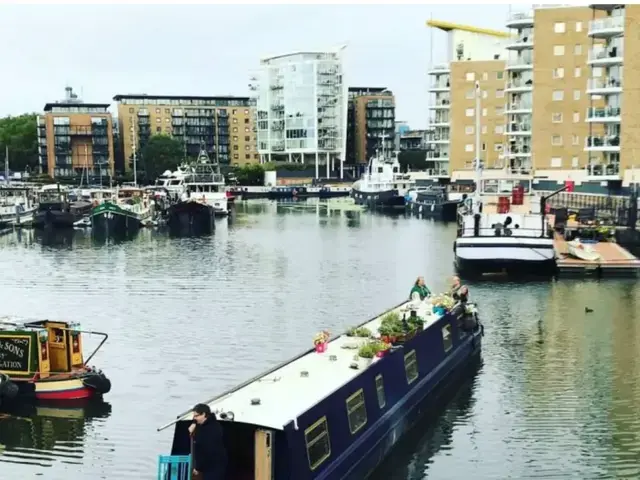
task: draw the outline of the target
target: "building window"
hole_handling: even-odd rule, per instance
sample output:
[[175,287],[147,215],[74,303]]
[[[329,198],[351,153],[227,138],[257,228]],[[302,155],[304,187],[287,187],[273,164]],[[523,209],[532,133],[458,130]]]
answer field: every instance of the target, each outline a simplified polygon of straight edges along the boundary
[[239,159],[239,153],[238,155],[237,153],[233,155],[234,160],[235,159]]
[[238,137],[237,136],[233,136],[233,141],[236,142],[238,141]]
[[579,123],[580,121],[580,113],[578,112],[573,112],[573,122],[575,123]]
[[504,132],[504,127],[501,125],[497,125],[496,127],[495,125],[494,133],[497,134],[503,134]]
[[483,90],[482,93],[482,98],[484,99],[488,98],[488,92],[485,90]]
[[500,89],[499,89],[497,90],[496,91],[496,98],[503,98],[504,96],[504,90]]
[[170,121],[170,118],[165,118],[165,123],[170,123],[171,119]]
[[249,132],[250,131],[249,127],[245,127],[245,132]]
[[502,152],[503,150],[503,145],[501,144],[495,144],[494,147],[494,151],[497,152]]
[[472,144],[466,144],[465,147],[465,151],[468,152],[473,152],[474,150],[474,145]]
[[236,115],[237,113],[237,109],[232,109],[232,115]]
[[378,374],[375,378],[375,383],[377,395],[378,404],[380,409],[384,408],[386,404],[386,400],[384,388],[384,383],[382,374]]
[[578,146],[580,141],[580,137],[577,135],[572,135],[572,145],[577,146]]
[[249,160],[251,157],[251,155],[250,154],[246,154],[245,156],[245,160]]
[[169,108],[165,108],[165,114],[170,114],[170,110]]
[[575,23],[575,31],[578,32],[582,32],[582,22],[579,22],[579,21]]
[[233,133],[237,133],[238,129],[237,127],[233,127]]
[[130,114],[134,113],[134,108],[129,108],[129,113],[132,113]]
[[487,81],[488,79],[488,73],[486,72],[485,71],[482,75],[482,79],[483,81]]
[[408,385],[412,383],[418,378],[419,374],[417,360],[417,356],[415,350],[413,350],[404,356],[405,372]]
[[573,99],[576,100],[580,100],[581,95],[581,91],[579,90],[574,90],[573,95]]
[[564,97],[564,93],[563,90],[555,90],[557,91],[553,91],[552,96],[553,101],[562,101]]
[[162,127],[161,126],[157,126],[156,128],[156,132],[159,133],[162,131]]
[[560,67],[556,68],[555,67],[552,71],[552,75],[554,79],[559,79],[564,78],[564,68]]
[[248,124],[250,122],[249,118],[245,118],[244,121],[245,124]]
[[579,165],[579,157],[573,157],[571,163],[572,168],[577,168]]
[[[237,120],[237,118],[233,118],[233,123],[237,123],[238,118]],[[234,112],[235,114],[235,109]]]
[[566,27],[564,22],[555,22],[554,25],[554,32],[557,33],[565,33],[565,31]]
[[474,108],[467,108],[465,112],[465,115],[468,117],[473,117],[475,113],[475,112]]
[[465,129],[465,134],[468,135],[473,135],[475,130],[473,126],[466,126]]
[[466,75],[466,81],[475,81],[475,73],[473,72],[467,72]]
[[487,126],[485,125],[483,125],[481,129],[482,134],[486,134],[487,132]]
[[487,116],[487,108],[483,108],[482,111],[482,116]]
[[486,150],[486,143],[483,142],[481,145],[481,151],[485,152]]
[[553,168],[561,168],[562,166],[562,158],[560,157],[552,157],[551,160],[550,166]]
[[247,109],[245,109],[244,112],[245,115],[248,115],[249,114],[249,110]]
[[156,123],[160,123],[161,122],[161,118],[157,117],[156,118]]
[[160,114],[161,113],[161,109],[160,108],[156,108],[155,111],[156,114]]
[[503,78],[504,72],[500,71],[498,72],[496,72],[496,79],[498,80],[502,80]]
[[576,44],[574,47],[574,55],[581,55],[582,53],[582,45],[580,44]]
[[575,67],[574,70],[574,77],[577,78],[581,77],[581,67]]
[[551,137],[553,138],[552,139],[551,142],[553,146],[561,146],[563,145],[562,138],[561,136],[555,135]]
[[451,350],[453,345],[453,341],[451,333],[451,326],[448,324],[442,328],[442,334],[444,351],[445,353]]
[[239,149],[238,145],[234,145],[233,148],[234,150],[238,150]]
[[244,138],[246,142],[249,142],[250,140],[250,136],[245,136]]
[[555,45],[553,48],[553,52],[554,56],[563,56],[565,52],[565,48],[564,45]]
[[305,430],[305,440],[309,466],[310,470],[314,470],[322,464],[331,454],[330,438],[329,436],[327,418],[323,417],[317,422]]
[[495,114],[499,116],[505,115],[504,114],[504,107],[500,106],[495,108]]
[[346,407],[351,434],[355,434],[367,424],[367,416],[363,389],[361,389],[346,399]]
[[472,90],[468,90],[466,93],[466,99],[471,99],[475,98],[475,91],[473,88]]
[[245,150],[248,151],[250,150],[250,145],[245,145]]
[[563,120],[563,114],[561,113],[552,113],[552,122],[555,123],[561,123]]

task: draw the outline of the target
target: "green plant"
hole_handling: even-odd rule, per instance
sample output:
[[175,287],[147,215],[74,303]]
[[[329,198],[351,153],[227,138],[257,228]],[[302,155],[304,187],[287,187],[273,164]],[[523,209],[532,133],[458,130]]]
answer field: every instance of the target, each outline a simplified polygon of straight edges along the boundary
[[404,334],[404,329],[402,324],[402,320],[398,312],[389,312],[383,316],[380,326],[378,330],[380,335],[389,336],[398,336]]
[[364,327],[352,327],[346,332],[347,336],[351,337],[355,337],[368,338],[372,336],[372,334],[370,330]]
[[374,357],[377,352],[374,345],[371,343],[366,343],[361,346],[358,351],[358,354],[360,357],[370,359]]
[[424,320],[422,317],[418,316],[409,316],[407,320],[407,322],[411,330],[420,330],[424,329]]
[[451,309],[455,304],[454,299],[450,296],[445,294],[435,295],[432,300],[432,304],[437,307],[441,307],[447,309]]

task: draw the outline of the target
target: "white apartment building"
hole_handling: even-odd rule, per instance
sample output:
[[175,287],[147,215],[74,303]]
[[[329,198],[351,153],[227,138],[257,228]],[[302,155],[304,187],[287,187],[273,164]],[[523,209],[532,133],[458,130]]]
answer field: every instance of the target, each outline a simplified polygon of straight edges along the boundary
[[320,164],[326,168],[326,176],[339,167],[341,177],[346,151],[347,111],[348,94],[344,77],[343,56],[344,46],[334,51],[319,52],[315,51],[299,52],[262,59],[259,72],[251,80],[250,87],[256,97],[256,109],[257,145],[261,163],[276,161],[283,161],[315,164],[316,178],[320,177]]

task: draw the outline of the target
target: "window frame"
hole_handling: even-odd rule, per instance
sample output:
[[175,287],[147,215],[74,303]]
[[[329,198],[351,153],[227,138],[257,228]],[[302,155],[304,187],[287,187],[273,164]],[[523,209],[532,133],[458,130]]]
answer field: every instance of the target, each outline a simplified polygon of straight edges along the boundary
[[[417,360],[417,354],[415,350],[411,350],[411,351],[404,355],[404,363],[406,380],[408,385],[412,384],[414,382],[418,379],[420,375],[419,368]],[[415,375],[410,377],[409,365],[415,365]]]
[[376,391],[379,408],[382,409],[386,406],[386,393],[384,387],[384,379],[382,374],[378,374],[375,378]]
[[[352,435],[354,435],[367,425],[368,420],[365,397],[363,388],[360,388],[354,393],[348,397],[345,401],[345,406],[349,425],[349,429]],[[362,408],[364,412],[364,420],[361,424],[354,426],[352,423],[351,415],[355,412]],[[351,402],[361,396],[361,401],[354,406],[350,406],[350,402]]]
[[[304,434],[307,453],[308,464],[311,471],[315,470],[331,456],[331,445],[327,419],[326,415],[318,420],[313,424],[305,429]],[[309,453],[309,447],[314,445],[326,435],[327,439],[327,444],[328,450],[321,458],[312,463]],[[313,431],[322,425],[324,423],[324,432],[315,437],[310,442],[308,439],[308,435]]]
[[[453,339],[451,331],[451,325],[448,323],[442,327],[441,332],[443,341],[443,345],[444,353],[447,353],[452,350],[453,346]],[[446,331],[446,336],[445,334]]]

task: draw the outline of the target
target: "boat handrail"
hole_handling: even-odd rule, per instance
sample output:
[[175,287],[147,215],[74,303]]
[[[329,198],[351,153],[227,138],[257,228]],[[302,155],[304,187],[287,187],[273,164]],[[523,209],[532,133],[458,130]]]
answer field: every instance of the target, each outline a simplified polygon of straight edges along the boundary
[[[277,365],[226,391],[221,393],[201,403],[209,404],[219,399],[235,392],[261,379],[315,351],[315,347],[312,347],[296,356]],[[356,326],[355,328],[359,328],[392,311],[407,303],[407,299],[382,313],[374,316]],[[176,419],[162,426],[157,429],[158,432],[175,425],[183,417],[193,411],[190,409],[176,416]],[[329,339],[328,343],[346,334],[349,329],[354,328],[350,326],[350,328],[339,334],[333,336]]]

